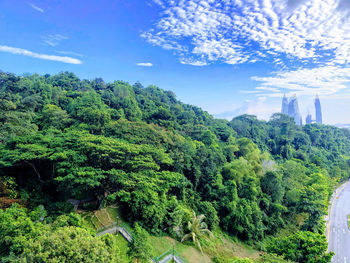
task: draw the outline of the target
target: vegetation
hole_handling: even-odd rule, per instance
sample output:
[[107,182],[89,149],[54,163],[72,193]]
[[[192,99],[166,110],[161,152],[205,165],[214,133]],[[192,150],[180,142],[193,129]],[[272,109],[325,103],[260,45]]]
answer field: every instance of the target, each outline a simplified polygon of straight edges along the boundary
[[210,237],[214,236],[213,235],[207,228],[207,224],[202,220],[206,217],[203,215],[196,216],[195,211],[193,214],[192,222],[188,221],[188,229],[190,233],[184,235],[181,241],[183,242],[184,241],[191,238],[193,242],[197,245],[201,252],[203,252],[200,243],[200,238],[205,236],[206,235]]
[[302,231],[286,237],[282,240],[277,240],[267,249],[271,252],[279,254],[284,256],[284,258],[298,262],[302,262],[323,263],[330,262],[332,258],[333,252],[327,253],[327,248],[326,237],[316,233],[306,231]]
[[[118,256],[116,245],[107,237],[101,238],[93,237],[85,227],[70,224],[58,229],[52,227],[61,215],[71,217],[73,207],[67,199],[94,200],[96,207],[119,206],[123,215],[132,223],[137,222],[152,235],[166,234],[178,240],[194,229],[187,223],[192,220],[193,212],[204,215],[208,230],[219,228],[238,239],[265,251],[270,251],[290,260],[298,262],[312,262],[308,250],[300,250],[302,255],[295,257],[285,253],[284,247],[274,245],[271,235],[283,232],[285,238],[298,231],[298,235],[279,245],[299,248],[300,240],[307,239],[310,244],[317,244],[323,249],[327,241],[321,237],[324,232],[323,215],[327,213],[327,206],[330,194],[337,183],[348,178],[350,170],[350,131],[325,125],[313,124],[300,127],[295,125],[293,119],[281,114],[274,114],[269,121],[259,121],[255,116],[243,115],[230,121],[215,119],[206,112],[197,107],[181,103],[172,91],[164,91],[154,86],[144,87],[139,83],[133,85],[120,81],[105,83],[102,79],[80,80],[73,73],[65,72],[55,75],[29,75],[21,76],[0,72],[0,207],[7,210],[0,215],[4,218],[14,209],[21,211],[18,216],[14,216],[14,223],[24,227],[14,231],[0,231],[1,257],[11,260],[26,256],[27,251],[41,241],[43,251],[33,250],[26,260],[46,261],[45,256],[64,258],[71,263],[75,260],[53,253],[48,247],[51,241],[69,245],[83,238],[90,249],[100,262],[110,262],[103,258],[106,253]],[[238,259],[221,259],[220,251],[209,254],[219,262]],[[210,248],[210,242],[203,239],[202,244],[203,252]],[[136,248],[129,255],[134,258],[142,259]],[[272,263],[275,256],[269,255],[260,259]],[[26,213],[43,213],[32,220]],[[330,262],[331,255],[325,254],[321,262]],[[108,246],[95,247],[102,242],[108,242]],[[36,240],[37,232],[46,233]],[[26,208],[19,208],[14,202]]]
[[138,223],[136,223],[134,227],[132,243],[129,243],[129,247],[128,254],[130,258],[136,260],[136,262],[148,262],[151,257],[151,247],[149,243],[148,242],[148,235],[146,231],[140,227]]
[[[27,209],[21,208],[17,205],[14,205],[4,211],[0,209],[0,231],[1,235],[0,240],[0,252],[1,262],[43,262],[77,262],[122,262],[119,257],[119,250],[111,235],[105,235],[102,237],[96,237],[83,227],[80,216],[72,214],[68,216],[64,215],[58,217],[51,224],[45,223],[46,219],[36,211],[28,213]],[[37,220],[38,216],[43,220]]]

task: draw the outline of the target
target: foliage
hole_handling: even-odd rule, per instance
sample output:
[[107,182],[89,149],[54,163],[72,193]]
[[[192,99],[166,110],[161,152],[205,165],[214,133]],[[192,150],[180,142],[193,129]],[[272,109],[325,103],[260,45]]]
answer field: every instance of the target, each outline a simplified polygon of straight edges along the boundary
[[[97,206],[118,204],[132,223],[137,221],[144,228],[155,235],[165,232],[178,237],[184,232],[192,210],[205,215],[209,230],[219,226],[230,234],[250,243],[258,242],[289,224],[300,230],[323,234],[324,230],[323,216],[327,211],[327,202],[334,186],[342,180],[348,179],[350,174],[350,130],[317,124],[296,126],[291,118],[282,114],[274,114],[269,121],[261,121],[250,115],[239,116],[230,121],[215,119],[202,109],[178,101],[174,93],[154,86],[143,87],[140,83],[131,84],[121,81],[106,83],[100,77],[93,80],[81,80],[71,72],[65,72],[50,76],[29,75],[19,76],[9,73],[0,72],[0,206],[6,208],[17,202],[34,211],[32,221],[19,220],[18,224],[35,229],[32,225],[55,221],[57,216],[70,213],[73,206],[66,203],[67,199],[90,200]],[[7,249],[13,246],[9,238],[3,245]],[[44,205],[47,216],[39,209],[35,210],[39,205]]]
[[281,255],[285,258],[296,262],[313,263],[326,263],[331,262],[332,256],[335,254],[332,252],[327,252],[327,241],[325,236],[320,234],[306,231],[300,231],[290,236],[284,237],[286,238],[276,240],[269,246],[268,251],[274,253]]
[[151,256],[151,247],[149,243],[148,242],[148,235],[146,231],[136,222],[134,226],[133,237],[132,241],[129,245],[128,255],[129,257],[137,262],[148,262]]
[[193,212],[192,223],[190,220],[188,223],[188,229],[190,232],[184,235],[181,241],[182,242],[186,240],[191,238],[192,240],[200,250],[203,253],[202,248],[200,243],[200,239],[206,236],[213,237],[213,234],[207,228],[207,226],[205,222],[203,222],[205,216],[203,215],[196,216],[195,212]]
[[14,205],[5,211],[0,210],[0,245],[1,243],[0,255],[3,262],[94,262],[98,261],[103,262],[119,262],[118,247],[111,235],[106,235],[102,237],[96,237],[87,230],[80,227],[68,220],[67,216],[61,217],[52,224],[46,224],[41,222],[46,212],[42,206],[30,213],[16,205]]

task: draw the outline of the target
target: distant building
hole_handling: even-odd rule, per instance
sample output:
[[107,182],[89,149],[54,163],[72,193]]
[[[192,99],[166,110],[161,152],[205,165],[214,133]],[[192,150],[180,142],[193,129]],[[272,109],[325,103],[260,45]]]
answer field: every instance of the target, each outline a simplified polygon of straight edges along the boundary
[[306,118],[306,124],[312,124],[312,115],[309,113]]
[[321,107],[320,100],[318,95],[316,95],[315,102],[314,101],[316,113],[316,123],[318,123],[322,124],[322,112]]
[[[296,95],[293,95],[289,100],[284,94],[282,101],[282,108],[281,112],[293,118],[296,124],[301,126],[303,124],[302,122],[302,118],[299,109],[298,101]],[[322,123],[322,113],[320,101],[320,100],[317,94],[314,102],[316,115],[316,120],[312,119],[312,116],[309,112],[306,118],[306,124],[317,123],[323,124]]]
[[298,102],[296,95],[295,95],[290,98],[288,106],[288,115],[293,118],[296,124],[301,126],[302,124],[302,120],[299,109]]
[[285,94],[282,100],[282,113],[286,115],[288,115],[288,98],[286,96]]

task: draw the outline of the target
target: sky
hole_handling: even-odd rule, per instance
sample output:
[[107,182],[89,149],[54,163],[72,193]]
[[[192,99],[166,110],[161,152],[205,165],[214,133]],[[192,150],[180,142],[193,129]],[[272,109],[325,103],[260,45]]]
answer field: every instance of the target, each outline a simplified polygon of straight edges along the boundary
[[0,0],[0,70],[21,75],[26,73],[53,74],[63,71],[71,71],[81,78],[91,79],[101,77],[108,81],[123,80],[132,84],[139,80],[144,86],[152,84],[166,90],[173,90],[181,101],[198,106],[217,117],[229,119],[240,114],[253,114],[266,121],[275,112],[280,112],[283,93],[287,96],[297,95],[301,112],[304,118],[309,112],[314,116],[313,100],[316,94],[320,96],[325,124],[350,123],[350,0],[152,0],[11,0]]

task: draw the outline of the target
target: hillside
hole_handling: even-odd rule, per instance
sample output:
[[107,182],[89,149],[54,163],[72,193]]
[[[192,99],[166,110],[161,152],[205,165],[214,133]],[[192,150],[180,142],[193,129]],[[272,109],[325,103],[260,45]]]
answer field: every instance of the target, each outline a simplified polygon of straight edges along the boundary
[[[93,229],[86,224],[79,214],[73,213],[73,206],[67,200],[88,200],[83,210],[90,211],[116,204],[130,224],[138,230],[135,240],[153,240],[166,235],[181,242],[182,236],[194,230],[187,224],[203,214],[205,224],[201,227],[216,233],[223,231],[232,238],[248,244],[256,249],[282,256],[264,255],[259,262],[282,262],[281,257],[296,262],[330,262],[331,255],[326,253],[327,245],[325,237],[323,216],[327,213],[328,200],[336,184],[350,177],[350,130],[315,124],[298,127],[289,116],[274,114],[269,122],[257,120],[254,116],[244,115],[229,121],[216,119],[198,107],[181,103],[172,91],[165,91],[154,86],[144,87],[139,83],[132,85],[122,81],[106,83],[101,79],[81,80],[69,72],[46,76],[32,75],[20,76],[1,72],[0,80],[0,207],[5,209],[0,211],[0,256],[7,262],[17,262],[24,258],[29,262],[55,262],[53,258],[66,257],[68,262],[82,262],[82,259],[67,258],[66,249],[84,254],[78,244],[85,244],[91,258],[83,262],[123,262],[117,241],[111,236],[95,237]],[[218,240],[217,236],[212,239],[199,236],[199,245],[186,240],[186,244],[198,250],[200,245],[213,262],[250,262],[236,259],[213,244]],[[133,258],[147,261],[149,255],[144,250],[139,251],[131,245],[129,256]],[[56,249],[51,252],[52,243],[56,244]],[[70,248],[60,247],[71,242]]]

